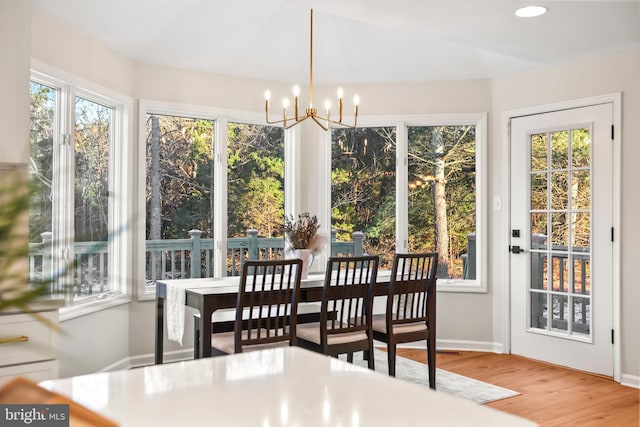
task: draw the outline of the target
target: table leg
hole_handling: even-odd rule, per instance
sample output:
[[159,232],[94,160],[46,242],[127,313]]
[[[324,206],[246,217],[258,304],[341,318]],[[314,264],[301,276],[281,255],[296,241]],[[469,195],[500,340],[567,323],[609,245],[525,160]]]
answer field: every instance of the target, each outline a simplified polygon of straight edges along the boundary
[[163,338],[164,332],[163,328],[164,322],[164,301],[165,299],[161,297],[156,297],[156,331],[155,354],[155,364],[163,364]]
[[205,309],[197,321],[199,334],[198,341],[198,345],[194,344],[194,348],[198,348],[200,357],[211,357],[211,337],[212,331],[211,316],[214,310],[209,311]]
[[193,340],[194,346],[193,345],[194,353],[194,359],[199,359],[200,357],[200,317],[201,317],[199,313],[195,313],[193,317],[194,322],[193,326],[194,326]]

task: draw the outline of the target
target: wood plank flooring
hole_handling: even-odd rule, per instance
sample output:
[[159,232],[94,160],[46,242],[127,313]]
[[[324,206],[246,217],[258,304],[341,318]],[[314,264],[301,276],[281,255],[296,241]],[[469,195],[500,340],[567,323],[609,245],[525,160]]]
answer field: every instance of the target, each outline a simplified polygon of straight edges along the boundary
[[[437,353],[436,367],[520,392],[521,395],[487,404],[488,406],[535,421],[541,426],[565,426],[574,425],[585,426],[638,427],[640,423],[640,390],[620,385],[609,378],[568,369],[518,356],[478,352],[457,351]],[[417,349],[398,349],[398,355],[426,364],[426,351]]]

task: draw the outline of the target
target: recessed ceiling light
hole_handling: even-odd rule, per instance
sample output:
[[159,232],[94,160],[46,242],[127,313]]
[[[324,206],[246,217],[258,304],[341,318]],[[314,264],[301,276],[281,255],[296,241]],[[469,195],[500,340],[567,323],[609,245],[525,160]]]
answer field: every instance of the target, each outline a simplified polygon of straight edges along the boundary
[[547,7],[539,6],[527,6],[517,9],[515,12],[516,16],[521,17],[536,17],[542,15],[548,11]]

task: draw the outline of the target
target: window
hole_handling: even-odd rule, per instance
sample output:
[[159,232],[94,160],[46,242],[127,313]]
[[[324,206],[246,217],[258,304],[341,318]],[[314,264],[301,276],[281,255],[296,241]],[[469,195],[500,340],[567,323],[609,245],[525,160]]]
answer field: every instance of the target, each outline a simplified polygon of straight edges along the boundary
[[394,252],[439,252],[438,290],[480,292],[486,291],[486,244],[485,181],[486,115],[451,115],[398,120],[394,126],[376,126],[354,129],[331,129],[331,219],[339,239],[351,240],[350,235],[354,230],[364,232],[364,252],[381,256],[381,266],[389,268]]
[[126,284],[130,274],[128,270],[127,233],[124,209],[126,202],[122,187],[124,180],[114,177],[127,169],[126,161],[117,165],[113,159],[121,154],[126,142],[126,115],[130,107],[130,100],[97,94],[73,84],[73,76],[64,81],[34,72],[31,83],[30,176],[38,189],[32,196],[29,219],[30,229],[30,274],[32,279],[52,279],[51,290],[56,296],[65,298],[67,308],[61,312],[61,319],[68,318],[128,300]]
[[228,225],[227,234],[228,238],[247,237],[247,230],[257,230],[258,236],[270,238],[283,238],[284,208],[284,129],[276,127],[238,123],[228,123],[228,201]]
[[475,125],[459,125],[455,126],[408,126],[408,181],[409,251],[414,252],[437,252],[439,256],[437,279],[475,279],[476,274],[475,253],[476,205],[476,150]]
[[163,278],[175,279],[191,277],[192,262],[191,251],[186,251],[174,244],[178,240],[187,240],[197,234],[202,246],[199,277],[213,277],[213,265],[211,261],[213,253],[214,178],[214,138],[215,122],[211,120],[175,115],[148,114],[146,116],[146,268],[146,286],[153,286],[156,280]]
[[331,224],[336,233],[336,241],[352,241],[354,232],[363,232],[366,236],[363,249],[366,254],[380,255],[380,268],[390,268],[395,248],[396,217],[395,213],[396,203],[396,132],[395,127],[369,127],[354,129],[336,129],[332,131],[331,206]]

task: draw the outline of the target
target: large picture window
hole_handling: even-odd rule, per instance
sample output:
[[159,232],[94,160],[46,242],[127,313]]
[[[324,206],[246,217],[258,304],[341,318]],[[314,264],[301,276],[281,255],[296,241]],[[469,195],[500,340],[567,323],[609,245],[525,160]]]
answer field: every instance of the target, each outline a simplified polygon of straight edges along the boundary
[[412,126],[408,128],[408,189],[409,251],[414,252],[437,252],[439,256],[437,278],[442,279],[475,279],[476,271],[475,265],[476,197],[476,148],[475,125],[460,125],[456,126]]
[[439,253],[438,286],[440,290],[481,292],[486,290],[486,241],[485,182],[486,118],[483,114],[458,116],[438,116],[397,120],[395,126],[376,126],[372,124],[359,129],[331,129],[331,212],[332,226],[337,232],[338,239],[350,240],[351,233],[358,231],[364,233],[364,252],[381,256],[381,268],[390,268],[392,258],[395,252],[435,252]]
[[[146,114],[146,239],[147,243],[146,274],[147,283],[150,287],[160,278],[189,278],[192,266],[191,252],[180,251],[174,243],[178,240],[187,240],[195,234],[209,242],[213,238],[214,192],[214,133],[215,122],[211,120],[176,115]],[[199,273],[204,277],[213,275],[211,259],[213,246],[209,245],[203,253],[200,269],[208,270]]]
[[245,237],[248,230],[257,230],[258,236],[272,238],[279,237],[283,238],[284,208],[284,130],[278,127],[239,123],[228,123],[228,174],[227,179],[228,201],[228,225],[227,234],[229,238]]
[[352,241],[354,232],[362,232],[365,236],[363,251],[367,253],[380,256],[382,268],[390,268],[395,246],[396,217],[395,213],[396,199],[396,134],[395,127],[367,127],[355,129],[336,129],[332,131],[331,206],[331,222],[338,241]]

